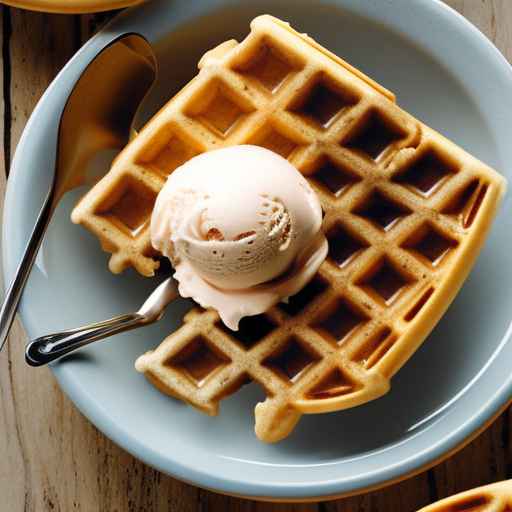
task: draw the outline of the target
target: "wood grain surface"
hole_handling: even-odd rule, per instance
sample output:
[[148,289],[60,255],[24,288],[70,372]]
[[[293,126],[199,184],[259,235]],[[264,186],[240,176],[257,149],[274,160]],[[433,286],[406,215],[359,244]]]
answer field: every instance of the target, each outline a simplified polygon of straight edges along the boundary
[[[267,504],[222,496],[179,482],[152,469],[133,458],[106,438],[80,414],[60,390],[48,369],[28,370],[23,359],[25,336],[21,324],[16,322],[7,348],[0,356],[0,512],[37,511],[82,511],[87,512],[168,511],[193,512],[197,511],[256,512],[286,511],[351,512],[409,512],[448,495],[483,484],[512,477],[511,417],[509,409],[486,431],[460,452],[432,469],[391,487],[364,495],[325,503],[303,505]],[[2,47],[0,73],[2,96],[0,100],[0,197],[2,197],[11,160],[21,133],[37,101],[56,74],[79,47],[111,14],[79,16],[46,15],[0,6],[0,43]],[[450,0],[446,1],[482,30],[512,62],[512,0]]]

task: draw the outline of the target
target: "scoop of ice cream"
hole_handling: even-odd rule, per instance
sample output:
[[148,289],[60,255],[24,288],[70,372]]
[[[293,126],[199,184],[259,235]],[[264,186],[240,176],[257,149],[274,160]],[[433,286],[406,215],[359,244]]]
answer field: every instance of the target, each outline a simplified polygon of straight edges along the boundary
[[303,176],[284,158],[261,147],[245,145],[230,147],[204,153],[190,160],[171,174],[157,199],[151,221],[151,238],[153,247],[169,258],[175,267],[181,295],[194,298],[202,307],[215,307],[228,327],[236,329],[241,316],[260,314],[279,301],[299,291],[314,274],[327,254],[327,242],[321,230],[322,212],[318,198]]

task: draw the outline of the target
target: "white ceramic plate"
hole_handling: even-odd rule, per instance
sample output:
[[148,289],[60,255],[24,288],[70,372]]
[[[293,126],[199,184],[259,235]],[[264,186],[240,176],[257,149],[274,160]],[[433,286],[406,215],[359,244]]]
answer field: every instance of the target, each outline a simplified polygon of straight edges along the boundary
[[[278,445],[262,445],[253,434],[253,408],[262,392],[251,385],[223,403],[219,417],[211,418],[159,393],[132,369],[137,355],[155,346],[178,325],[188,303],[174,304],[160,324],[84,349],[81,356],[55,365],[53,370],[62,388],[95,425],[128,451],[158,469],[195,484],[227,493],[263,498],[302,500],[354,493],[399,479],[434,463],[480,430],[510,400],[512,385],[510,369],[512,345],[509,341],[512,271],[510,265],[512,218],[508,196],[476,267],[452,307],[416,355],[394,379],[392,391],[383,398],[358,408],[329,415],[304,417],[293,435]],[[146,105],[147,116],[194,75],[197,60],[205,50],[230,37],[243,37],[253,16],[267,12],[288,20],[392,90],[402,106],[508,176],[512,154],[509,131],[512,108],[512,72],[505,60],[480,32],[444,4],[433,0],[244,1],[212,0],[178,1],[156,0],[121,15],[77,54],[52,84],[34,112],[19,145],[9,179],[3,236],[4,276],[10,281],[43,195],[56,134],[58,115],[73,82],[97,49],[118,34],[129,29],[144,34],[156,47],[162,72],[160,82]],[[155,284],[130,272],[121,277],[111,275],[97,241],[82,228],[70,224],[69,213],[77,194],[63,202],[47,236],[39,262],[30,280],[20,313],[31,337],[134,310]]]

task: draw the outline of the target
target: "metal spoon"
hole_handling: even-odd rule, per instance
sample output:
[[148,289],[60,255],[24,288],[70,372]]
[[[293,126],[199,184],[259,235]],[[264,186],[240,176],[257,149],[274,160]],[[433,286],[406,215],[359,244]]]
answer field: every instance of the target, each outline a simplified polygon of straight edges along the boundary
[[6,293],[0,312],[0,350],[3,348],[16,313],[18,305],[43,238],[56,207],[64,193],[84,183],[88,164],[93,156],[105,149],[122,148],[129,140],[135,115],[143,99],[156,78],[156,59],[148,42],[137,34],[126,34],[116,39],[98,53],[78,79],[67,101],[60,120],[56,162],[53,180],[13,280]]
[[166,306],[178,297],[178,292],[173,278],[169,277],[155,289],[137,312],[119,316],[97,323],[70,330],[43,336],[34,340],[27,345],[25,354],[26,362],[32,366],[42,366],[70,353],[95,341],[106,338],[118,333],[133,329],[156,322],[162,317]]

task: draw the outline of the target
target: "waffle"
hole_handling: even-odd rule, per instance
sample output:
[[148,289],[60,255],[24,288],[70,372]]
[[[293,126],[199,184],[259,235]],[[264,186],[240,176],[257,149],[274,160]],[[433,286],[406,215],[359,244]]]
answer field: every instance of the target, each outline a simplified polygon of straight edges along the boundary
[[387,393],[392,378],[422,342],[451,302],[475,260],[505,189],[505,182],[497,173],[396,106],[393,94],[282,21],[267,15],[252,20],[250,34],[240,43],[228,41],[205,54],[199,63],[200,73],[156,115],[119,156],[108,174],[82,199],[72,214],[73,221],[84,225],[99,237],[105,250],[112,252],[109,268],[116,273],[131,265],[144,275],[152,275],[159,264],[149,240],[148,223],[154,199],[171,171],[195,154],[228,145],[249,143],[264,146],[289,159],[308,179],[317,192],[325,212],[323,228],[329,241],[329,254],[313,281],[299,294],[261,316],[243,319],[238,333],[224,329],[215,311],[194,309],[185,316],[183,325],[154,351],[139,357],[136,367],[163,392],[186,401],[210,415],[217,414],[220,400],[248,381],[256,381],[264,387],[268,399],[256,406],[256,434],[268,443],[286,437],[303,413],[321,413],[356,406]]
[[507,512],[512,510],[512,480],[509,480],[481,487],[449,497],[429,506],[422,508],[419,512]]

